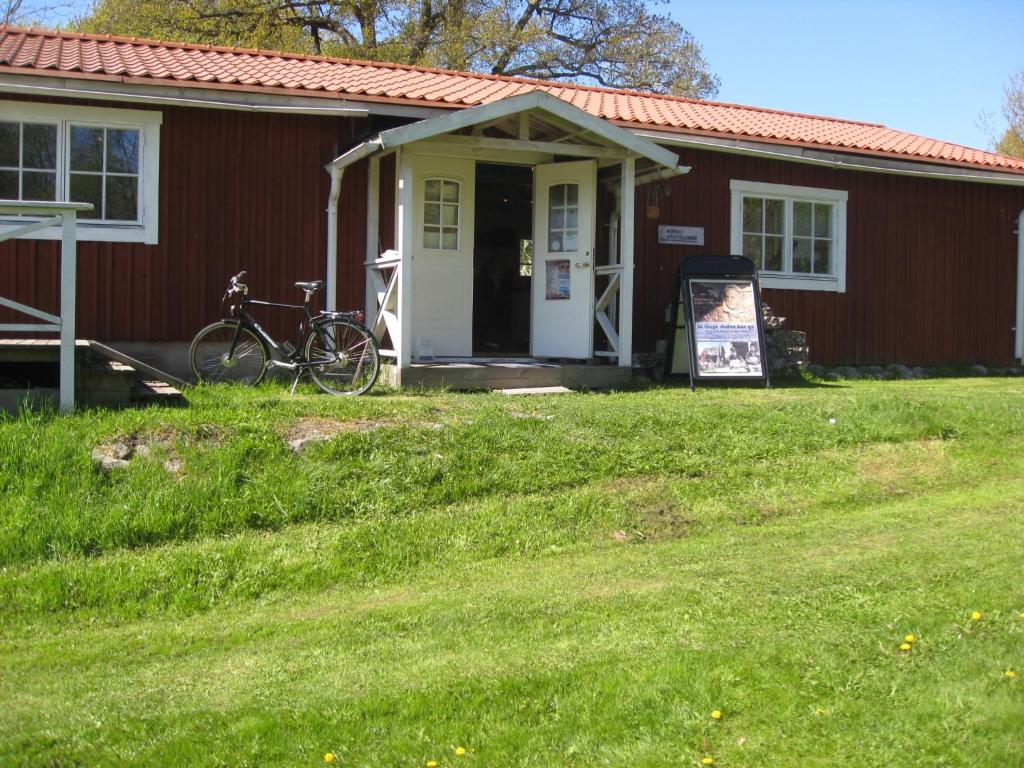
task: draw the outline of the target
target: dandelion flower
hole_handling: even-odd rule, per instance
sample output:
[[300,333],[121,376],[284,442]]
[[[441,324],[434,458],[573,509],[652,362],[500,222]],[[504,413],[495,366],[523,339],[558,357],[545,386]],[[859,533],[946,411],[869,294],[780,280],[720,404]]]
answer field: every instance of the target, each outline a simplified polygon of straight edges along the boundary
[[701,759],[702,764],[706,766],[710,766],[714,765],[714,758],[710,756],[706,756]]
[[434,760],[430,760],[426,762],[426,768],[437,768],[438,764],[438,762]]
[[913,647],[911,643],[909,643],[905,642],[900,645],[900,650],[906,652],[910,651]]
[[456,747],[454,751],[457,756],[464,756],[466,753],[466,749],[463,747],[460,746]]
[[329,763],[333,763],[336,758],[335,753],[329,752],[324,755],[324,762]]
[[1012,679],[1017,677],[1017,673],[1012,669],[1007,669],[1005,673],[1004,672],[1004,677]]
[[982,618],[982,613],[979,611],[974,611],[971,615],[971,620],[974,621],[980,621]]
[[907,636],[906,634],[904,641],[907,643],[912,643],[916,642],[916,637],[912,634],[908,634]]
[[715,710],[711,712],[711,718],[715,720],[720,720],[724,716],[720,710]]

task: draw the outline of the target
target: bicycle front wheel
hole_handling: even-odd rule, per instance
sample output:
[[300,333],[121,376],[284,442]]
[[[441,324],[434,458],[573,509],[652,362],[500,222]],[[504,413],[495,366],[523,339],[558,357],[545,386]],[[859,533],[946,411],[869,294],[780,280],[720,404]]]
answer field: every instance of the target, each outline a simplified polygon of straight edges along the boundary
[[260,382],[265,373],[269,357],[265,344],[252,330],[236,321],[224,320],[208,326],[200,331],[193,340],[189,353],[191,369],[197,380],[203,383],[236,383],[251,386]]
[[358,324],[343,320],[333,320],[314,328],[308,336],[304,349],[305,358],[310,364],[310,374],[315,383],[326,393],[338,395],[359,395],[369,390],[377,379],[380,368],[380,360],[377,342],[369,331]]

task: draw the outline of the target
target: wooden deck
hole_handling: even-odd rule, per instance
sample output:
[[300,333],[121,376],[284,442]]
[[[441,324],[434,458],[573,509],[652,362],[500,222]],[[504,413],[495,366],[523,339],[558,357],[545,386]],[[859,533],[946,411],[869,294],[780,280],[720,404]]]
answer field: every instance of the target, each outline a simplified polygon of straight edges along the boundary
[[[440,388],[456,390],[488,390],[556,387],[560,386],[572,389],[599,390],[621,389],[629,386],[633,379],[631,369],[611,365],[547,362],[528,358],[516,359],[474,359],[441,359],[431,362],[415,363],[401,371],[401,387],[406,388]],[[394,368],[390,368],[391,382],[395,381]]]

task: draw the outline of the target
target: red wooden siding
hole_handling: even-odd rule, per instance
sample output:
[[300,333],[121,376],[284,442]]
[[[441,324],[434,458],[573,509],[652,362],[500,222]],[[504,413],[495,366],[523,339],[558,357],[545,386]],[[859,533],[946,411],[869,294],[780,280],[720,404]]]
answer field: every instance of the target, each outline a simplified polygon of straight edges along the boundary
[[652,350],[657,339],[666,338],[665,307],[671,300],[675,270],[686,254],[730,252],[730,179],[847,190],[847,291],[842,294],[816,291],[764,290],[764,300],[788,320],[788,328],[807,331],[813,361],[825,363],[892,363],[923,364],[983,361],[1009,364],[1013,357],[1017,236],[1016,220],[1024,206],[1024,188],[848,171],[692,149],[680,152],[681,162],[692,167],[691,173],[671,181],[671,195],[662,198],[660,223],[706,227],[704,247],[658,245],[656,221],[646,219],[647,188],[639,189],[636,208],[635,349]]
[[[112,341],[185,341],[202,326],[220,316],[220,298],[229,276],[245,268],[255,298],[290,302],[301,298],[293,282],[326,277],[326,209],[330,180],[323,166],[353,142],[366,120],[162,107],[159,244],[155,245],[79,242],[77,336]],[[0,243],[0,294],[52,312],[58,311],[58,243],[50,241],[19,240]],[[359,308],[363,303],[364,277],[366,164],[346,170],[339,209],[339,305]],[[291,339],[296,323],[289,313],[261,312],[272,332]],[[27,322],[24,316],[4,312],[4,321]]]

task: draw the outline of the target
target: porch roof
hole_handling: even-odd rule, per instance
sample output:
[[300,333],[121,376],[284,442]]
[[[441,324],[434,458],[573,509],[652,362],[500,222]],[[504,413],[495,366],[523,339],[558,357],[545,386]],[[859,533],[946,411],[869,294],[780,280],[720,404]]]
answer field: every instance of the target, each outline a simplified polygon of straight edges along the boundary
[[621,160],[629,156],[646,159],[658,166],[684,173],[690,169],[678,167],[678,155],[647,139],[590,114],[545,92],[534,91],[387,130],[347,151],[327,165],[328,170],[340,170],[372,155],[389,151],[414,142],[450,135],[453,142],[467,146],[511,150],[526,150],[557,155],[590,156]]

